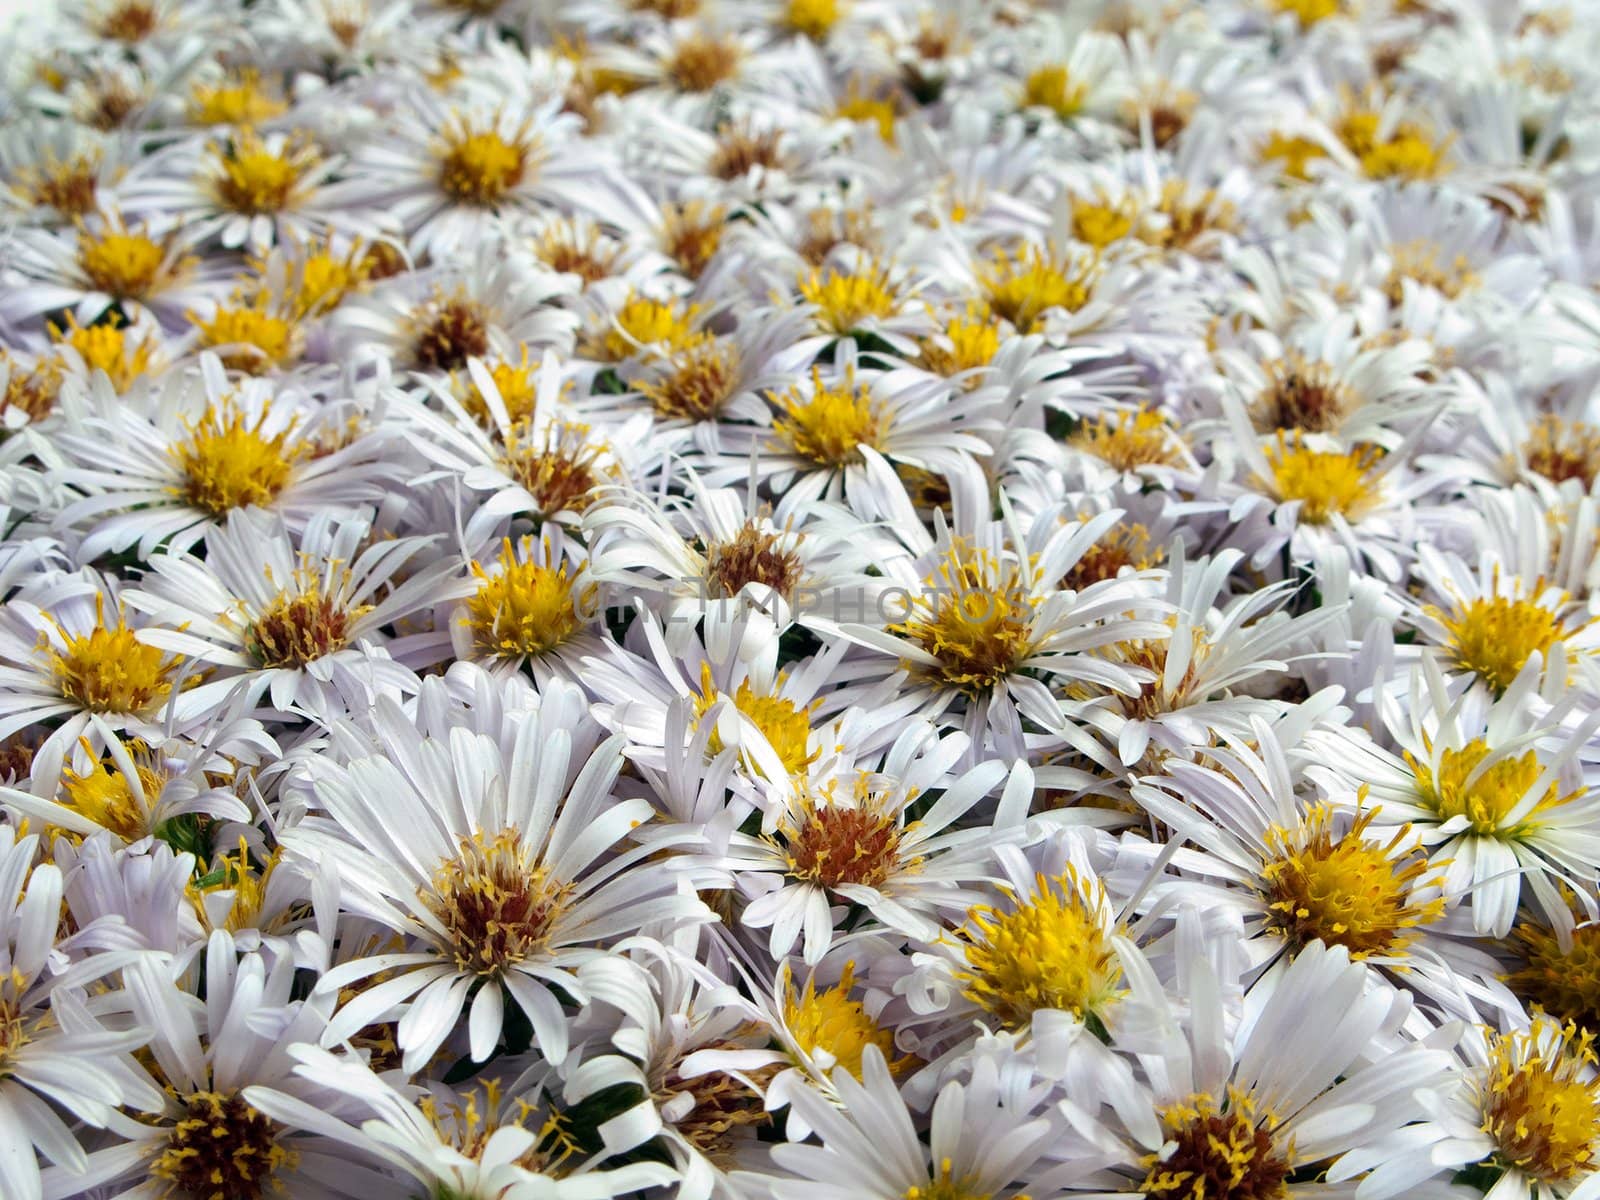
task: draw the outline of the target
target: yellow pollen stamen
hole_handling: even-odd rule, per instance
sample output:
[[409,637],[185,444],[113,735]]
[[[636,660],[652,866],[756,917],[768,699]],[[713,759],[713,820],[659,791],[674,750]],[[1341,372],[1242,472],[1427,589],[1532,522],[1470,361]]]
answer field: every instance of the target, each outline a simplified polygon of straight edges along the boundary
[[1341,14],[1341,0],[1271,0],[1272,6],[1276,12],[1293,14],[1301,26],[1307,28]]
[[1382,449],[1369,445],[1359,446],[1348,452],[1318,451],[1305,448],[1298,437],[1288,441],[1280,431],[1275,447],[1268,450],[1267,457],[1272,479],[1260,481],[1283,502],[1300,501],[1299,521],[1309,524],[1327,524],[1336,514],[1350,521],[1358,520],[1379,502],[1378,483],[1374,473],[1382,456]]
[[619,362],[640,353],[648,348],[669,354],[692,348],[707,340],[711,336],[695,329],[694,322],[700,311],[697,305],[682,306],[671,300],[657,300],[631,294],[605,328],[588,342],[588,352],[600,361]]
[[143,234],[113,229],[96,236],[86,232],[80,234],[78,251],[79,265],[92,284],[101,291],[118,299],[143,299],[149,296],[164,273],[166,252],[162,245]]
[[1037,67],[1024,80],[1021,104],[1022,108],[1043,108],[1049,110],[1058,120],[1069,121],[1082,110],[1088,94],[1087,85],[1072,79],[1068,67],[1063,64],[1054,64]]
[[[1562,802],[1557,786],[1552,782],[1541,795],[1532,792],[1544,769],[1535,749],[1520,755],[1501,755],[1484,768],[1494,749],[1481,737],[1458,749],[1443,749],[1435,776],[1426,763],[1407,755],[1424,801],[1444,822],[1465,816],[1470,834],[1512,841],[1538,827],[1538,815]],[[1533,801],[1514,823],[1508,824],[1509,819],[1530,797]]]
[[1596,1076],[1597,1059],[1593,1047],[1594,1035],[1569,1025],[1562,1029],[1537,1020],[1529,1030],[1496,1036],[1491,1045],[1487,1074],[1479,1094],[1482,1130],[1496,1143],[1491,1161],[1547,1184],[1576,1183],[1589,1177],[1600,1163],[1600,1080]]
[[854,977],[853,964],[846,964],[839,984],[819,992],[812,981],[808,981],[803,992],[797,993],[791,980],[785,980],[784,1023],[790,1035],[802,1051],[813,1057],[822,1051],[857,1078],[861,1078],[863,1054],[868,1046],[877,1046],[893,1070],[902,1069],[907,1060],[895,1057],[892,1032],[881,1027],[867,1014],[863,1003],[851,999]]
[[442,145],[438,153],[440,189],[459,203],[492,209],[524,180],[536,157],[537,144],[527,128],[519,128],[507,139],[496,126],[478,129],[458,113],[441,132]]
[[1031,243],[1027,243],[1009,252],[997,250],[979,274],[989,308],[1024,333],[1034,332],[1046,312],[1055,309],[1076,312],[1088,302],[1095,268],[1092,261],[1074,262]]
[[1101,460],[1119,471],[1132,472],[1143,466],[1178,465],[1182,460],[1176,432],[1163,414],[1149,409],[1113,412],[1083,421],[1067,439],[1068,445]]
[[[1442,623],[1448,632],[1447,648],[1454,667],[1473,672],[1498,693],[1506,689],[1534,653],[1545,655],[1555,643],[1568,635],[1560,610],[1527,598],[1492,595],[1458,603],[1450,614],[1431,607],[1427,613]],[[1534,595],[1544,589],[1535,584]]]
[[253,126],[285,113],[289,107],[286,101],[269,95],[261,89],[259,72],[247,68],[231,80],[217,85],[197,83],[191,89],[188,105],[188,117],[193,124],[210,126],[219,125]]
[[1313,805],[1295,830],[1273,826],[1264,838],[1271,857],[1263,864],[1259,889],[1269,908],[1267,923],[1297,950],[1316,940],[1348,948],[1352,958],[1399,952],[1413,939],[1409,931],[1439,919],[1445,909],[1442,897],[1415,899],[1417,891],[1440,886],[1442,875],[1429,876],[1428,854],[1418,846],[1406,848],[1411,826],[1402,826],[1384,843],[1366,841],[1365,833],[1375,816],[1375,810],[1361,811],[1341,838],[1335,835],[1335,812],[1328,805]]
[[894,314],[899,304],[898,293],[886,266],[869,264],[861,271],[847,273],[831,266],[825,271],[814,270],[799,280],[799,290],[803,299],[817,307],[816,322],[825,331],[842,337],[859,328],[866,320],[886,318]]
[[218,305],[208,319],[192,313],[185,314],[198,331],[200,346],[218,351],[224,367],[249,374],[258,375],[288,364],[296,352],[296,330],[287,319],[268,310],[263,300],[249,305]]
[[786,451],[822,467],[835,469],[859,460],[860,446],[881,450],[891,424],[891,414],[878,409],[869,387],[857,387],[852,374],[832,385],[824,385],[819,367],[813,367],[810,394],[797,386],[775,399],[780,411],[772,426],[779,451]]
[[150,1175],[173,1185],[164,1194],[178,1194],[189,1200],[258,1200],[283,1193],[277,1172],[293,1169],[299,1160],[296,1152],[279,1144],[280,1127],[234,1094],[202,1091],[178,1098],[185,1114],[172,1125],[165,1147],[149,1166]]
[[1211,1096],[1199,1095],[1165,1110],[1162,1115],[1166,1138],[1162,1150],[1144,1159],[1147,1175],[1138,1192],[1150,1200],[1282,1200],[1290,1194],[1286,1182],[1293,1166],[1288,1156],[1277,1149],[1272,1136],[1280,1121],[1270,1112],[1258,1116],[1252,1099],[1231,1087],[1225,1104],[1219,1106]]
[[289,428],[270,435],[264,432],[270,415],[266,404],[253,422],[231,401],[209,406],[201,420],[189,426],[190,438],[171,449],[184,478],[179,491],[186,502],[214,516],[222,516],[238,508],[270,505],[290,482],[301,448],[291,445]]
[[308,145],[291,145],[275,152],[259,137],[250,133],[241,133],[226,144],[215,144],[210,148],[214,161],[211,183],[217,202],[226,210],[245,215],[270,214],[281,212],[292,207],[300,178],[316,161],[316,152]]
[[95,627],[83,636],[60,631],[65,648],[49,650],[56,685],[64,698],[89,711],[144,717],[169,695],[178,662],[161,650],[139,641],[119,611],[115,625],[106,626],[103,601],[96,597],[97,618]]
[[998,559],[993,553],[957,542],[950,547],[926,581],[925,596],[919,599],[906,620],[889,627],[890,631],[915,642],[938,662],[926,670],[944,684],[973,696],[985,694],[1017,671],[1033,649],[1032,615],[1038,601],[1028,592],[1024,578],[1015,563]]
[[104,371],[118,392],[125,392],[151,368],[152,338],[149,334],[130,341],[125,324],[117,315],[92,326],[80,326],[73,314],[67,313],[67,329],[50,326],[51,340],[72,347],[90,370]]
[[[709,664],[703,664],[700,694],[693,699],[697,724],[719,700],[730,700],[738,714],[755,726],[768,743],[789,775],[799,777],[821,752],[810,747],[810,716],[819,700],[804,708],[776,693],[783,683],[781,677],[772,693],[757,692],[748,679],[742,681],[731,697],[718,691],[713,681]],[[707,743],[707,754],[714,757],[725,748],[720,733],[714,729]]]
[[1035,1011],[1069,1011],[1080,1019],[1103,1016],[1122,993],[1122,968],[1099,912],[1105,901],[1103,885],[1096,883],[1087,898],[1076,872],[1071,869],[1056,878],[1037,875],[1034,896],[1018,899],[1009,911],[984,904],[973,908],[954,937],[964,953],[965,965],[958,975],[966,997],[1013,1029],[1027,1028]]
[[1281,176],[1302,182],[1310,179],[1310,163],[1328,157],[1328,151],[1321,143],[1303,136],[1273,132],[1260,150],[1262,161],[1278,163]]
[[[931,1177],[925,1185],[913,1185],[904,1192],[904,1200],[991,1200],[992,1193],[976,1191],[975,1178],[967,1176],[957,1177],[953,1174],[953,1163],[947,1156],[941,1162],[937,1176]],[[1018,1193],[1010,1200],[1030,1200],[1027,1195]]]
[[430,910],[442,926],[459,969],[493,977],[545,950],[566,901],[567,888],[551,881],[545,868],[537,863],[519,831],[508,828],[490,836],[480,832],[461,839],[458,855],[441,863],[423,896]]
[[1335,125],[1335,133],[1360,163],[1363,171],[1370,178],[1420,180],[1434,177],[1443,171],[1446,146],[1431,139],[1422,127],[1412,122],[1401,121],[1385,136],[1380,136],[1381,115],[1374,111],[1358,109],[1348,114]]
[[823,40],[845,15],[845,7],[840,0],[788,0],[782,19],[783,26],[789,30],[815,40]]
[[508,537],[490,571],[474,561],[471,572],[479,582],[478,590],[466,600],[467,621],[479,652],[494,657],[517,659],[526,656],[543,656],[567,642],[582,628],[575,603],[573,574],[567,562],[553,568],[527,558],[531,540],[523,539],[521,560]]

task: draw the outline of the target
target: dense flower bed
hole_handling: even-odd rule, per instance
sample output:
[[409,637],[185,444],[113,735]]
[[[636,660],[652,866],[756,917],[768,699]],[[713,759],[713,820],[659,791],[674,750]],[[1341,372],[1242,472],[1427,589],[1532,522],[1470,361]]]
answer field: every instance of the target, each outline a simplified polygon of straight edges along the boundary
[[1600,1200],[1600,299],[1600,12],[1590,0],[166,0],[64,0],[25,15],[4,51],[0,126],[0,1199],[284,1200],[1041,1200],[1088,1195],[1177,1200],[1427,1197]]

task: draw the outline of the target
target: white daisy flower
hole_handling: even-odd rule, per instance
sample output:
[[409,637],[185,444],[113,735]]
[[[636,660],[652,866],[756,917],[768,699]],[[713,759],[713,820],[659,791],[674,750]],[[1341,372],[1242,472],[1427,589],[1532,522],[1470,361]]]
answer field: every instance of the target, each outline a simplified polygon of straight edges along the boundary
[[381,973],[393,973],[340,1008],[323,1041],[331,1045],[400,1010],[397,1037],[409,1071],[428,1062],[454,1031],[464,1009],[470,1007],[468,1052],[474,1062],[484,1061],[504,1036],[508,1000],[532,1027],[534,1044],[551,1063],[564,1059],[570,1038],[562,998],[581,1004],[585,995],[574,969],[604,953],[604,944],[639,929],[647,921],[695,922],[710,917],[682,875],[642,866],[653,844],[622,845],[651,814],[646,800],[614,800],[609,792],[623,761],[617,739],[598,745],[583,731],[576,693],[552,680],[538,709],[522,717],[509,753],[481,734],[420,738],[402,713],[389,714],[381,731],[382,754],[341,764],[315,757],[303,764],[325,817],[309,817],[281,836],[289,855],[337,864],[343,908],[394,930],[406,948],[355,960],[323,974],[318,986],[325,995]]

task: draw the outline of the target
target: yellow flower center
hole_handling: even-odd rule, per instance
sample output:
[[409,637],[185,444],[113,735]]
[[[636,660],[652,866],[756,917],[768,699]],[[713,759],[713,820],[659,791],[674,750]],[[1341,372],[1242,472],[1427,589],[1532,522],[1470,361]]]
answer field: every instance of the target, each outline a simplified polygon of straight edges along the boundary
[[85,635],[72,635],[61,631],[65,649],[50,651],[56,685],[64,698],[89,711],[144,717],[170,693],[177,662],[159,649],[138,641],[119,612],[115,626],[105,625],[103,606],[97,599],[97,625]]
[[[224,928],[230,932],[259,927],[265,915],[264,904],[270,879],[281,862],[281,849],[275,848],[259,870],[253,863],[248,841],[241,835],[235,854],[219,854],[212,858],[205,876],[191,881],[187,886],[186,893],[196,913],[208,928]],[[229,905],[221,926],[213,925],[212,908],[206,902],[208,898],[219,893],[229,893]]]
[[1514,930],[1514,938],[1522,950],[1523,964],[1503,977],[1506,983],[1530,1010],[1541,1011],[1562,1022],[1572,1022],[1589,1034],[1600,1035],[1600,924],[1583,924],[1572,931],[1569,946],[1564,949],[1554,931],[1541,925],[1523,923]]
[[53,341],[73,347],[90,370],[104,371],[118,392],[125,392],[151,368],[152,341],[148,336],[129,342],[126,328],[118,317],[85,327],[78,324],[70,312],[67,316],[68,327],[65,331],[52,325],[49,330]]
[[1440,249],[1425,239],[1395,246],[1390,249],[1391,264],[1382,289],[1392,305],[1399,306],[1404,300],[1405,280],[1430,288],[1451,299],[1459,297],[1479,284],[1479,278],[1464,255],[1459,255],[1446,266],[1439,262]]
[[424,897],[452,947],[458,968],[491,977],[545,950],[565,904],[567,889],[550,880],[545,869],[533,861],[519,831],[509,828],[490,836],[480,832],[461,839],[457,856],[444,861],[435,871],[431,888]]
[[1466,816],[1471,834],[1512,840],[1535,828],[1537,815],[1561,802],[1556,785],[1552,783],[1513,826],[1505,823],[1529,795],[1544,769],[1535,750],[1519,756],[1504,755],[1480,770],[1493,748],[1482,738],[1469,741],[1463,748],[1442,750],[1436,778],[1426,764],[1408,755],[1422,796],[1442,821]]
[[1315,805],[1295,830],[1274,826],[1265,836],[1271,858],[1262,866],[1260,890],[1269,907],[1268,923],[1297,950],[1316,940],[1348,948],[1353,958],[1402,950],[1412,939],[1408,932],[1443,915],[1444,899],[1413,900],[1415,889],[1440,884],[1441,876],[1428,877],[1427,853],[1418,847],[1401,851],[1410,833],[1409,825],[1397,830],[1386,844],[1366,841],[1365,832],[1376,812],[1363,810],[1343,837],[1334,836],[1334,811],[1326,805]]
[[669,374],[653,381],[641,381],[636,385],[661,420],[711,421],[718,417],[731,399],[740,381],[740,363],[737,345],[709,337],[682,352]]
[[1199,1095],[1162,1113],[1166,1138],[1162,1150],[1143,1161],[1147,1174],[1139,1193],[1150,1200],[1283,1200],[1290,1195],[1287,1182],[1292,1163],[1274,1146],[1273,1133],[1280,1121],[1271,1113],[1258,1115],[1249,1097],[1230,1087],[1226,1103],[1220,1107],[1209,1095]]
[[809,394],[797,386],[776,399],[781,412],[772,423],[779,450],[786,450],[821,467],[839,468],[859,459],[859,448],[865,446],[880,450],[891,425],[891,414],[879,410],[868,387],[858,387],[850,376],[833,385],[823,385],[819,367],[813,367],[812,384]]
[[905,620],[889,629],[915,642],[938,662],[929,671],[946,685],[977,697],[1012,676],[1033,649],[1032,616],[1037,600],[1029,594],[1015,563],[1000,561],[992,552],[954,544],[926,580],[925,594]]
[[1377,481],[1372,474],[1383,453],[1378,447],[1364,445],[1347,452],[1307,450],[1297,438],[1287,442],[1280,431],[1276,446],[1266,453],[1272,477],[1267,483],[1282,502],[1300,501],[1299,521],[1309,524],[1327,524],[1336,513],[1348,520],[1357,520],[1378,502]]
[[[537,398],[537,368],[529,362],[527,347],[522,346],[518,362],[502,360],[486,365],[513,427],[519,425],[532,418]],[[471,380],[460,381],[453,378],[463,407],[485,429],[493,428],[491,415],[487,400]]]
[[919,341],[919,358],[929,371],[947,378],[960,373],[988,366],[998,352],[1000,345],[1000,333],[993,321],[981,315],[953,318],[944,327],[940,335]]
[[[991,1200],[992,1193],[977,1191],[975,1178],[967,1176],[954,1177],[952,1160],[947,1157],[942,1160],[937,1176],[931,1176],[927,1184],[910,1186],[904,1193],[904,1200]],[[1011,1200],[1029,1200],[1028,1196],[1017,1193]]]
[[1327,150],[1315,140],[1302,136],[1273,132],[1259,153],[1264,161],[1280,163],[1279,169],[1282,175],[1295,180],[1305,181],[1310,179],[1309,164],[1327,157]]
[[619,250],[600,246],[598,230],[592,226],[581,230],[570,222],[563,220],[552,224],[533,242],[533,250],[538,259],[558,273],[576,275],[587,285],[610,277],[616,266]]
[[[149,813],[136,796],[131,782],[113,760],[97,761],[81,775],[69,766],[62,772],[63,803],[126,842],[134,842],[150,834]],[[142,761],[134,764],[139,784],[147,801],[153,802],[164,786],[165,777],[153,767]]]
[[288,110],[287,102],[269,95],[261,89],[259,73],[253,70],[244,70],[231,80],[218,85],[198,83],[191,88],[188,104],[188,116],[191,123],[199,125],[225,125],[252,126],[282,114]]
[[674,302],[633,295],[628,298],[609,325],[588,346],[589,354],[602,361],[618,362],[637,354],[647,347],[670,353],[693,347],[706,340],[709,335],[696,331],[693,322],[699,311],[698,305],[681,306]]
[[1176,465],[1183,461],[1174,430],[1164,415],[1153,409],[1111,412],[1104,416],[1083,421],[1067,440],[1070,446],[1101,460],[1119,471],[1132,472],[1143,466]]
[[1045,108],[1062,121],[1069,120],[1081,111],[1088,94],[1087,85],[1073,80],[1065,64],[1052,64],[1036,68],[1028,75],[1023,84],[1022,108]]
[[818,993],[813,981],[808,981],[803,993],[797,993],[791,982],[785,982],[784,1023],[795,1042],[808,1056],[824,1051],[859,1080],[862,1072],[862,1059],[867,1046],[877,1046],[893,1069],[901,1067],[905,1060],[895,1058],[892,1032],[881,1028],[866,1012],[864,1005],[850,996],[854,981],[853,964],[847,964],[839,984]]
[[743,60],[743,47],[734,36],[721,37],[696,35],[685,38],[679,42],[664,65],[666,73],[678,90],[688,93],[704,93],[735,77]]
[[662,249],[677,265],[682,273],[692,279],[698,279],[719,247],[727,214],[725,209],[699,200],[690,200],[667,207],[659,237]]
[[253,423],[235,404],[227,401],[209,407],[200,421],[190,427],[190,439],[174,446],[171,451],[184,477],[179,493],[186,502],[217,517],[239,508],[270,505],[291,481],[299,448],[288,446],[290,431],[286,429],[271,435],[262,432],[270,414],[265,404]]
[[563,421],[550,425],[540,438],[514,432],[507,438],[506,465],[511,474],[533,497],[540,513],[547,516],[564,511],[581,512],[593,490],[607,479],[615,477],[618,472],[601,461],[607,447],[589,440],[590,429],[587,425]]
[[1445,625],[1449,636],[1447,646],[1454,666],[1473,672],[1498,693],[1508,687],[1533,654],[1543,654],[1565,634],[1559,612],[1532,600],[1494,596],[1467,601],[1450,614],[1429,610]]
[[199,343],[202,347],[218,350],[221,361],[230,369],[257,375],[286,364],[292,356],[295,330],[288,320],[269,311],[261,304],[246,306],[218,305],[209,319],[202,319],[192,313],[186,315],[199,332]]
[[1522,448],[1529,469],[1557,484],[1576,479],[1587,492],[1600,477],[1600,427],[1583,421],[1566,421],[1552,414],[1545,414],[1538,418]]
[[1118,578],[1124,568],[1142,571],[1161,564],[1165,559],[1165,550],[1159,546],[1152,546],[1150,532],[1141,523],[1118,523],[1105,533],[1068,571],[1060,582],[1061,588],[1079,591],[1097,582]]
[[369,609],[362,607],[347,608],[336,597],[322,593],[320,582],[313,575],[297,580],[296,586],[281,593],[251,624],[246,640],[250,654],[262,667],[296,669],[348,647],[355,621]]
[[358,249],[353,249],[341,258],[328,247],[308,255],[299,262],[295,281],[289,293],[295,313],[306,317],[324,314],[336,308],[348,294],[362,284],[369,274],[367,264],[360,258]]
[[18,172],[17,190],[34,204],[53,209],[63,217],[84,217],[95,211],[98,192],[99,156],[92,154],[79,154],[64,162],[50,158],[38,169],[26,169]]
[[14,410],[22,412],[30,421],[41,419],[52,411],[58,397],[62,375],[60,363],[56,359],[41,360],[30,369],[26,369],[0,350],[0,364],[9,364],[10,369],[6,379],[4,395],[0,400],[0,413]]
[[1338,15],[1341,10],[1340,0],[1271,0],[1274,11],[1293,14],[1302,27],[1309,27]]
[[[466,600],[467,618],[476,647],[485,655],[506,658],[543,655],[567,642],[581,627],[574,600],[573,579],[567,563],[554,568],[531,561],[519,561],[509,537],[503,543],[493,574],[474,561],[471,572],[479,581],[478,591]],[[529,545],[524,539],[524,554]]]
[[1097,909],[1104,900],[1103,886],[1096,883],[1093,895],[1087,898],[1077,874],[1069,868],[1066,874],[1054,878],[1038,875],[1035,895],[1006,912],[987,904],[970,909],[966,924],[953,935],[965,954],[966,966],[957,976],[964,986],[963,994],[1011,1029],[1026,1028],[1035,1012],[1050,1010],[1068,1011],[1082,1019],[1103,1015],[1122,992],[1122,968]]
[[1556,1039],[1549,1024],[1537,1021],[1530,1030],[1497,1036],[1491,1050],[1487,1077],[1480,1093],[1482,1129],[1495,1143],[1493,1161],[1545,1183],[1575,1183],[1590,1176],[1600,1163],[1600,1083],[1595,1077],[1596,1056],[1592,1048],[1593,1036],[1568,1025]]
[[283,1189],[276,1173],[295,1167],[298,1155],[278,1142],[280,1127],[234,1094],[202,1091],[178,1098],[185,1112],[172,1126],[165,1146],[149,1167],[150,1175],[171,1185],[167,1192],[198,1200],[254,1200],[280,1194]]
[[787,0],[783,18],[784,28],[819,41],[826,36],[844,15],[844,8],[839,0]]
[[980,270],[980,283],[990,309],[1024,333],[1033,332],[1045,313],[1057,309],[1074,312],[1082,308],[1089,299],[1094,268],[1091,261],[1076,263],[1030,243],[1009,251],[996,251],[987,266]]
[[844,884],[878,887],[899,871],[913,869],[919,860],[902,861],[899,850],[905,832],[896,809],[878,794],[859,788],[854,804],[807,795],[801,799],[797,815],[779,830],[778,839],[786,858],[789,876],[799,881],[816,883],[829,889]]
[[1136,214],[1131,204],[1115,202],[1102,196],[1093,200],[1075,200],[1072,205],[1073,234],[1076,239],[1100,250],[1124,239],[1133,229]]
[[143,234],[112,230],[96,236],[84,232],[79,239],[79,265],[95,288],[118,299],[143,299],[149,294],[161,275],[166,256],[163,246]]
[[1440,173],[1444,164],[1444,144],[1434,142],[1420,126],[1412,122],[1400,122],[1385,136],[1380,136],[1381,114],[1368,110],[1357,110],[1348,114],[1337,123],[1335,131],[1343,143],[1359,161],[1364,173],[1375,180],[1395,178],[1417,180],[1430,178]]
[[[710,666],[702,666],[701,691],[694,701],[697,723],[718,700],[731,699],[733,707],[760,732],[767,741],[789,775],[798,776],[819,756],[819,752],[810,748],[810,715],[816,704],[803,708],[779,695],[756,692],[747,679],[741,682],[731,698],[719,692],[712,681]],[[707,753],[714,757],[725,748],[719,732],[713,731],[707,746]]]
[[896,311],[899,303],[896,286],[891,282],[888,268],[869,263],[861,273],[847,273],[831,267],[824,272],[814,271],[799,280],[799,290],[803,298],[817,308],[816,321],[824,331],[843,336],[858,328],[864,321],[889,317]]
[[442,132],[443,145],[439,155],[438,184],[446,194],[461,204],[492,208],[523,181],[533,156],[534,143],[528,130],[519,130],[508,140],[496,128],[476,129],[458,116]]
[[212,153],[216,161],[212,184],[217,201],[225,209],[247,215],[278,213],[290,207],[301,175],[317,158],[309,147],[289,148],[276,152],[254,134],[242,134],[227,144],[213,145]]
[[843,100],[839,102],[834,111],[835,116],[841,119],[863,123],[869,122],[876,125],[879,136],[887,144],[894,145],[897,114],[895,102],[890,96],[880,96],[861,91],[852,83]]

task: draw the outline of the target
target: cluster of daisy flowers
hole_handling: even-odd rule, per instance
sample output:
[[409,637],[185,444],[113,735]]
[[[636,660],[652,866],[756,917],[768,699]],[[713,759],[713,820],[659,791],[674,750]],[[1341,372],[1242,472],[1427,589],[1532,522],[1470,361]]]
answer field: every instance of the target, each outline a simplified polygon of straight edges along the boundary
[[1593,0],[133,0],[61,0],[13,31],[0,97],[0,1199],[177,1200],[1055,1200],[1059,1197],[1600,1200],[1600,76]]

